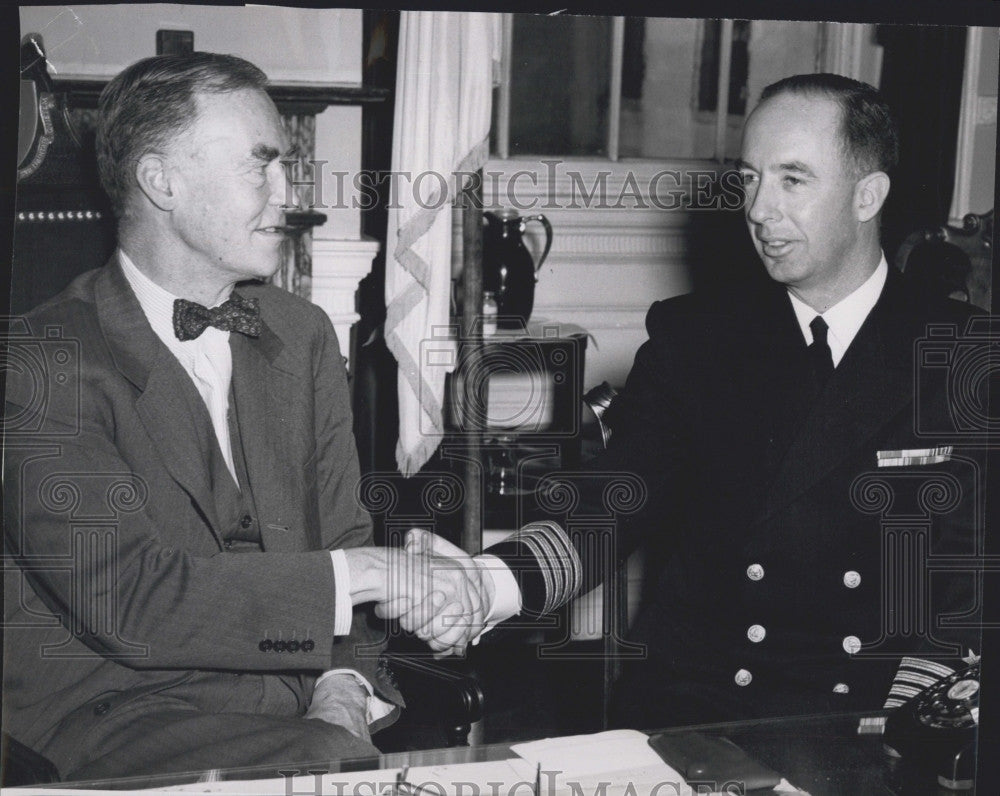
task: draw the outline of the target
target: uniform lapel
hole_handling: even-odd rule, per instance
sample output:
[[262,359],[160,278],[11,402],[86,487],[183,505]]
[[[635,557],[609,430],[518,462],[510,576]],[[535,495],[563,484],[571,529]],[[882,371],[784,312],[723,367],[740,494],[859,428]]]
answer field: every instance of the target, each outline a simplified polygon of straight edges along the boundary
[[302,535],[289,530],[293,525],[300,529],[303,521],[300,509],[293,514],[293,507],[301,506],[302,472],[290,469],[290,463],[295,462],[289,443],[289,430],[286,424],[290,407],[301,401],[303,385],[298,377],[283,365],[281,355],[284,344],[265,322],[257,339],[238,334],[230,335],[230,344],[233,357],[233,394],[236,404],[247,474],[259,517],[281,521],[284,526],[262,525],[260,530],[264,547],[269,551],[292,552],[302,550]]
[[784,286],[775,284],[775,290],[770,293],[764,321],[766,334],[762,345],[754,346],[760,358],[759,370],[755,375],[761,391],[760,405],[755,416],[766,425],[768,434],[763,476],[768,484],[774,478],[796,433],[808,413],[811,399],[811,385],[808,380],[809,365],[806,344]]
[[[898,275],[891,270],[882,295],[823,390],[816,395],[814,402],[792,440],[770,487],[768,505],[772,511],[792,501],[848,457],[870,442],[872,436],[912,400],[913,390],[912,376],[913,336],[905,314]],[[875,455],[873,450],[870,464],[875,467]]]
[[136,410],[171,476],[189,494],[207,520],[212,532],[221,544],[215,507],[210,490],[212,482],[209,466],[210,439],[205,434],[204,424],[197,422],[188,395],[194,388],[181,365],[152,330],[133,291],[126,280],[115,255],[100,275],[95,286],[98,318],[117,368],[141,393],[135,404]]

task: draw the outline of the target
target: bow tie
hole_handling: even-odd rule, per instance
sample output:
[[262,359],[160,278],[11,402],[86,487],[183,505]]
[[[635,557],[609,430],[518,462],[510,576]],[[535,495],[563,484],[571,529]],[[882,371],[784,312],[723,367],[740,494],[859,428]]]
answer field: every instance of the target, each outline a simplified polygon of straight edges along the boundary
[[173,314],[173,326],[176,337],[181,341],[196,340],[209,325],[224,331],[235,331],[251,337],[258,337],[261,330],[261,324],[258,298],[247,299],[234,292],[229,299],[218,307],[209,309],[197,303],[178,298],[174,301]]

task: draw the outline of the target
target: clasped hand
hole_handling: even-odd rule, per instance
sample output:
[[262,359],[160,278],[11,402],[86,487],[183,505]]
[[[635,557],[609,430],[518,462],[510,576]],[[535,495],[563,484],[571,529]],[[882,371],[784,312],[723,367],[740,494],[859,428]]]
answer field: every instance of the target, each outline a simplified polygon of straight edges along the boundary
[[398,619],[401,627],[426,642],[438,657],[463,653],[469,643],[481,633],[493,599],[492,580],[467,553],[438,536],[419,529],[413,529],[408,533],[404,549],[388,551],[388,580],[385,599],[377,602],[375,612],[381,618]]

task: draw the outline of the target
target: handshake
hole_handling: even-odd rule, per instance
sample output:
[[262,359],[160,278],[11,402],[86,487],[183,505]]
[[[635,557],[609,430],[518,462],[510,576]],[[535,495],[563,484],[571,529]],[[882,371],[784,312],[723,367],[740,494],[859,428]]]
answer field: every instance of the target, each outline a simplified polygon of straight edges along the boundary
[[495,596],[494,578],[482,563],[440,537],[420,529],[412,529],[407,535],[404,548],[356,548],[346,550],[350,572],[352,601],[356,604],[375,601],[375,612],[381,618],[398,620],[401,628],[423,640],[439,657],[464,653],[468,644],[480,635],[483,630]]

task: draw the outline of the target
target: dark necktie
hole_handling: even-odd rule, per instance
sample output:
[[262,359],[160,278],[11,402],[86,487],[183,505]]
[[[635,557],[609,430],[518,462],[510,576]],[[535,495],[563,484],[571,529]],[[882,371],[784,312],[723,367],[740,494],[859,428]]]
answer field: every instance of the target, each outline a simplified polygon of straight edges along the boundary
[[173,310],[173,329],[178,340],[185,341],[196,339],[209,325],[224,331],[238,332],[251,337],[258,337],[261,330],[259,299],[255,298],[247,299],[234,292],[230,298],[220,306],[209,309],[197,303],[180,298],[175,300]]
[[833,372],[834,368],[831,351],[827,341],[828,326],[821,316],[817,315],[810,323],[810,327],[813,337],[813,341],[809,348],[809,353],[815,374],[820,385],[825,384]]

